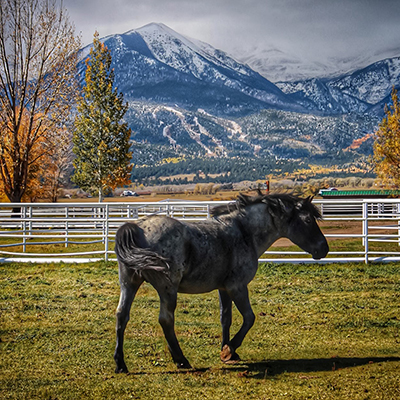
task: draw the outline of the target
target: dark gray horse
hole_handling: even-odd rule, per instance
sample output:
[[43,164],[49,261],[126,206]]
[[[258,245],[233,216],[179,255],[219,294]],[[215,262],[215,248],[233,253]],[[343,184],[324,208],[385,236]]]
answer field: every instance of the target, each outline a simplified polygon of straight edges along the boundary
[[[254,277],[258,267],[258,259],[278,238],[286,237],[317,259],[325,257],[329,250],[327,242],[316,222],[320,217],[318,210],[311,203],[311,198],[304,199],[291,195],[259,195],[253,197],[240,195],[236,202],[215,208],[212,219],[196,222],[184,222],[165,216],[150,216],[133,223],[127,223],[120,227],[116,235],[115,250],[119,265],[120,297],[117,313],[116,333],[117,337],[115,353],[116,372],[127,372],[123,351],[123,338],[133,300],[139,288],[144,281],[148,282],[157,290],[160,300],[159,322],[164,332],[172,358],[179,368],[191,368],[181,349],[174,331],[174,313],[176,306],[178,292],[195,294],[218,290],[220,303],[220,315],[222,327],[222,342],[221,361],[232,362],[239,359],[236,350],[255,321],[255,317],[250,305],[247,286]],[[232,317],[232,300],[243,317],[243,324],[234,337],[230,339],[230,329]]]

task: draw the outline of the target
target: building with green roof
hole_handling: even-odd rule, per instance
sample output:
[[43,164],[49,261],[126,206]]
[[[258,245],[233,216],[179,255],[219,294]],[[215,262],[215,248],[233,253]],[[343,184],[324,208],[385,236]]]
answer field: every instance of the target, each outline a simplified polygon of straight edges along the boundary
[[400,190],[340,190],[333,188],[324,190],[320,190],[319,194],[325,199],[332,199],[353,198],[400,198]]

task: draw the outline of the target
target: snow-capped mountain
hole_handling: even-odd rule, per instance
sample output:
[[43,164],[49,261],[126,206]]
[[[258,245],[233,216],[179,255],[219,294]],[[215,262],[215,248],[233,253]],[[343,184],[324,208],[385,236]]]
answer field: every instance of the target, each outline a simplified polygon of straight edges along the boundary
[[248,65],[267,79],[273,82],[294,82],[315,79],[337,78],[337,77],[350,74],[367,66],[385,59],[396,57],[400,55],[400,47],[383,49],[374,53],[361,53],[352,57],[342,58],[335,58],[315,59],[301,53],[296,54],[292,53],[288,53],[281,49],[276,48],[272,43],[261,45],[248,46],[245,48],[237,48],[233,50],[232,55],[238,60]]
[[[134,134],[135,148],[134,160],[143,164],[161,163],[163,159],[180,155],[193,159],[197,157],[237,158],[273,160],[318,160],[330,159],[338,162],[338,154],[342,154],[342,162],[350,162],[353,156],[351,145],[355,139],[363,143],[362,151],[353,157],[358,157],[371,151],[371,136],[383,114],[384,106],[389,100],[392,87],[400,88],[400,57],[387,58],[346,74],[332,73],[332,66],[311,64],[307,67],[303,58],[290,56],[274,48],[261,56],[270,61],[276,80],[275,84],[253,70],[248,64],[254,65],[256,59],[248,58],[246,64],[203,42],[185,37],[162,24],[152,23],[141,28],[101,39],[111,51],[116,86],[130,105],[125,117]],[[287,77],[290,72],[298,76],[302,69],[308,79],[283,82],[278,76]],[[83,80],[85,66],[84,59],[90,50],[88,46],[82,50],[82,60],[78,66]],[[343,70],[354,63],[354,59],[342,63]]]
[[341,92],[365,102],[373,105],[378,103],[387,96],[390,92],[393,86],[400,86],[400,56],[399,56],[374,63],[363,69],[356,71],[351,74],[333,80],[329,82],[330,87],[337,89]]
[[384,103],[388,101],[392,88],[400,86],[400,57],[395,57],[377,62],[355,72],[335,78],[315,79],[293,82],[278,82],[277,86],[312,112],[319,111],[329,114],[354,113],[364,113],[368,112],[374,114],[383,115]]
[[[236,117],[250,114],[265,109],[277,109],[298,112],[320,113],[331,115],[353,112],[360,113],[369,112],[382,115],[384,104],[391,92],[391,88],[400,86],[400,57],[388,58],[347,74],[340,75],[333,73],[333,63],[344,70],[363,61],[359,58],[352,60],[337,60],[330,65],[307,62],[304,58],[287,54],[275,48],[260,51],[258,59],[254,55],[256,50],[252,49],[244,59],[251,65],[261,62],[258,69],[267,68],[275,74],[276,85],[245,64],[237,61],[225,53],[203,42],[183,36],[163,24],[152,23],[137,29],[118,35],[112,35],[102,39],[110,50],[112,55],[116,86],[122,91],[127,100],[140,100],[180,107],[192,111],[202,109],[212,114]],[[283,81],[277,77],[298,76],[302,74],[313,76],[309,79],[292,81]],[[81,51],[83,56],[88,53],[90,45]],[[377,54],[369,57],[364,56],[364,62]],[[81,62],[80,66],[82,72],[85,64]]]
[[325,77],[333,75],[336,76],[342,72],[346,72],[349,70],[339,71],[329,63],[316,62],[308,59],[303,55],[289,54],[283,50],[279,49],[272,45],[268,46],[254,46],[244,49],[235,49],[233,55],[240,61],[247,64],[249,67],[258,72],[267,79],[273,82],[291,82],[308,79]]
[[[301,111],[302,107],[285,94],[275,85],[247,66],[236,61],[225,53],[197,40],[186,38],[164,25],[152,23],[141,28],[118,35],[108,36],[102,40],[111,51],[115,73],[115,83],[128,100],[138,99],[164,103],[172,105],[176,104],[189,109],[201,108],[216,114],[238,115],[269,108]],[[83,54],[87,54],[89,46],[83,50]]]

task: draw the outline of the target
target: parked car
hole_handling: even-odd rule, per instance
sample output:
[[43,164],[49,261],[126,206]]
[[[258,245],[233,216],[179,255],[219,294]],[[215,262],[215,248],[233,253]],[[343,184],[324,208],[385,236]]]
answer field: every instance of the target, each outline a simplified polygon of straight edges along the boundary
[[125,190],[121,193],[121,197],[132,196],[136,197],[139,195],[135,192],[130,190]]

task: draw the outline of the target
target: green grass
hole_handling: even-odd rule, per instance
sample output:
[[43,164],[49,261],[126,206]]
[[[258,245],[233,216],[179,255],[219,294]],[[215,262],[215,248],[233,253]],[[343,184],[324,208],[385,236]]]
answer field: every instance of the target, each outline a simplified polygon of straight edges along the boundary
[[[26,253],[49,254],[57,253],[57,254],[81,252],[104,251],[104,244],[101,239],[93,238],[76,238],[70,237],[67,248],[64,242],[65,238],[60,235],[53,238],[43,237],[41,239],[39,234],[33,239],[27,238],[25,243],[26,247]],[[19,253],[23,256],[23,238],[12,238],[2,237],[0,240],[0,245],[5,246],[0,248],[0,255],[1,251]],[[112,240],[109,241],[109,250],[113,250],[114,244]],[[44,242],[53,242],[50,244],[41,244]],[[94,244],[93,241],[100,241]]]
[[[144,283],[135,300],[125,337],[125,355],[130,374],[115,374],[113,356],[115,341],[114,326],[119,290],[116,264],[95,263],[83,265],[49,264],[0,264],[0,399],[121,399],[140,398],[181,399],[309,399],[400,399],[400,264],[360,264],[294,265],[263,264],[249,288],[252,305],[258,319],[238,351],[243,361],[235,365],[224,365],[219,361],[220,331],[217,292],[201,295],[179,295],[176,313],[176,330],[184,352],[194,367],[194,371],[178,372],[173,363],[157,320],[159,304],[157,294],[150,285]],[[233,330],[239,329],[240,317],[235,309]]]

